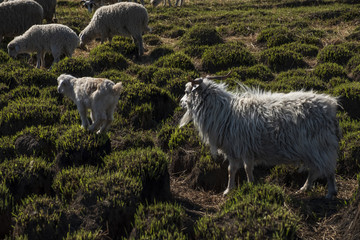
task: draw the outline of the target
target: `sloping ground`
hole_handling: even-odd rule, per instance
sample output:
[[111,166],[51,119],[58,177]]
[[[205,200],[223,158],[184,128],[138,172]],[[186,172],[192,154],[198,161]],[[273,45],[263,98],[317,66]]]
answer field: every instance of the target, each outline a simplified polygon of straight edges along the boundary
[[[50,69],[34,69],[35,56],[20,56],[17,60],[9,59],[5,46],[10,39],[4,39],[0,47],[0,238],[21,239],[208,239],[359,239],[359,181],[355,179],[360,170],[360,128],[358,107],[360,102],[360,55],[359,31],[360,3],[350,0],[303,0],[247,1],[202,1],[188,2],[181,8],[152,8],[147,5],[152,33],[143,36],[147,51],[141,60],[135,59],[136,48],[130,38],[114,37],[112,44],[93,41],[86,50],[77,49],[73,57],[64,59]],[[254,174],[257,181],[253,184],[244,183],[245,174],[242,168],[237,177],[238,189],[226,197],[222,196],[227,180],[227,162],[221,158],[213,159],[208,148],[201,143],[191,123],[180,130],[177,126],[183,113],[177,106],[188,79],[210,74],[222,74],[230,70],[233,75],[225,81],[231,89],[237,89],[239,81],[268,90],[286,92],[302,89],[310,89],[339,96],[342,106],[338,116],[343,135],[340,145],[336,179],[340,191],[335,199],[325,200],[326,184],[321,178],[310,192],[297,194],[307,175],[293,167],[281,166],[270,168],[256,167]],[[80,76],[106,77],[115,82],[122,81],[125,88],[114,116],[115,120],[107,135],[95,135],[81,129],[79,115],[74,104],[56,92],[56,77],[65,72]],[[60,0],[58,4],[57,18],[59,22],[71,26],[77,33],[85,27],[91,16],[74,0]],[[51,55],[47,55],[48,66],[52,61]]]

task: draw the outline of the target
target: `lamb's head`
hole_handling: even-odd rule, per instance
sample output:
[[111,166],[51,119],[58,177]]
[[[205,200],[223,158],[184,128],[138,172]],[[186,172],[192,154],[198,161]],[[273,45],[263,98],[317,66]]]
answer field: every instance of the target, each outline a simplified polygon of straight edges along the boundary
[[83,6],[87,8],[89,13],[90,13],[94,10],[92,9],[98,4],[93,0],[83,0],[80,2],[84,5]]
[[230,76],[231,70],[227,75],[221,76],[206,76],[205,79],[201,78],[196,78],[195,80],[189,79],[189,82],[186,84],[185,89],[185,93],[183,97],[181,98],[180,103],[181,107],[186,110],[185,114],[183,116],[180,121],[179,126],[180,128],[184,126],[190,122],[193,118],[193,114],[192,113],[193,109],[194,101],[196,101],[197,96],[201,94],[206,90],[203,89],[207,89],[207,85],[212,81],[207,81],[209,80],[216,79],[221,80],[225,79]]
[[71,92],[72,88],[73,88],[71,83],[71,79],[72,79],[76,78],[71,75],[67,74],[61,74],[57,79],[58,86],[57,91],[61,94],[67,95]]

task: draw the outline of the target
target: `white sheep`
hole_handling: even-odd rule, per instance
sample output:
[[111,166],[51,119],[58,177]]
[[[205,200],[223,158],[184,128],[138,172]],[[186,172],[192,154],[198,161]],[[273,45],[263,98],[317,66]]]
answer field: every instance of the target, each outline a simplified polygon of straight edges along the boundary
[[[96,10],[97,9],[102,6],[113,4],[119,2],[121,2],[121,0],[82,0],[80,1],[84,4],[82,5],[87,8],[89,13]],[[140,0],[142,5],[144,5],[144,0]],[[137,3],[137,0],[135,0],[133,1]]]
[[[58,0],[33,0],[35,1],[41,5],[43,9],[43,18],[48,22],[46,23],[51,23],[55,14],[56,7],[57,1]],[[5,2],[16,1],[20,1],[18,0],[5,0]]]
[[264,165],[289,164],[301,165],[308,169],[308,178],[300,191],[310,190],[314,180],[320,177],[326,177],[328,185],[327,199],[333,197],[337,192],[335,180],[335,173],[340,135],[340,131],[336,115],[338,104],[337,99],[328,95],[302,91],[291,92],[286,94],[282,93],[263,92],[258,89],[251,89],[244,86],[237,92],[229,92],[224,84],[215,83],[212,79],[224,79],[228,76],[209,76],[192,80],[186,84],[185,94],[181,100],[181,105],[185,108],[186,112],[180,122],[180,128],[192,120],[203,142],[210,145],[212,155],[222,154],[229,162],[229,174],[228,185],[225,194],[235,187],[235,176],[238,169],[243,165],[249,182],[254,181],[253,172],[254,166],[259,164]]
[[[58,86],[58,92],[70,98],[76,105],[81,117],[82,126],[92,132],[103,133],[107,131],[113,120],[113,114],[119,99],[120,94],[122,90],[122,83],[120,82],[116,84],[110,80],[102,78],[94,78],[90,77],[76,78],[67,74],[62,74],[57,78]],[[87,116],[88,109],[92,110],[90,115],[92,123],[89,127],[89,122]]]
[[[158,6],[162,1],[163,1],[165,7],[166,5],[166,0],[152,0],[150,2],[153,6],[154,7]],[[178,7],[182,6],[184,0],[176,0],[175,6],[180,6]],[[170,0],[168,0],[168,4],[170,8],[172,6]]]
[[71,57],[75,49],[79,44],[79,39],[77,35],[73,30],[66,26],[61,24],[48,24],[44,25],[35,25],[30,28],[22,35],[14,38],[7,46],[9,55],[12,57],[16,57],[19,53],[28,53],[37,52],[37,68],[41,67],[39,66],[45,67],[45,53],[49,53],[51,52],[54,59],[54,63],[59,61],[61,56],[63,55]]
[[0,3],[0,43],[3,37],[13,37],[19,35],[23,33],[33,25],[41,23],[43,18],[43,8],[36,2],[32,0],[17,0],[19,1],[6,2]]
[[148,14],[146,8],[140,4],[129,2],[122,2],[107,6],[103,6],[96,10],[90,22],[84,30],[80,34],[80,46],[83,47],[93,39],[100,38],[102,43],[107,39],[111,42],[112,37],[116,35],[127,36],[131,36],[138,47],[138,56],[141,57],[144,51],[143,46],[143,41],[142,37],[143,33],[150,31],[148,24]]

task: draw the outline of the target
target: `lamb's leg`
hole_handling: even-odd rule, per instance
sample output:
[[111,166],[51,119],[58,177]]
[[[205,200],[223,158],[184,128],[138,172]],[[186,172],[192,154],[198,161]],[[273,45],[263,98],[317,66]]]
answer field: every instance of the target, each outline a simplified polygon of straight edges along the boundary
[[[105,133],[109,128],[114,119],[113,114],[115,110],[116,104],[115,104],[107,110],[106,114],[107,120],[106,119],[98,132],[98,133],[102,134],[100,133]],[[114,102],[117,103],[117,102],[118,101]]]
[[93,122],[89,127],[89,131],[94,132],[98,130],[104,123],[106,120],[106,115],[103,110],[100,110],[96,108],[95,108],[91,110],[93,115]]
[[240,167],[239,161],[238,161],[235,159],[233,159],[229,158],[228,175],[228,184],[227,188],[224,192],[223,195],[227,195],[230,191],[232,189],[235,187],[235,180],[236,174],[238,170]]
[[143,40],[141,35],[136,35],[132,38],[134,39],[135,43],[138,47],[138,56],[136,56],[140,58],[143,55],[144,51],[143,44]]
[[328,192],[326,196],[327,199],[331,199],[332,197],[337,195],[337,189],[335,179],[335,175],[333,174],[329,174],[331,175],[327,176]]
[[79,111],[82,123],[82,127],[86,129],[89,125],[89,123],[87,117],[87,110],[80,102],[77,106],[78,110]]

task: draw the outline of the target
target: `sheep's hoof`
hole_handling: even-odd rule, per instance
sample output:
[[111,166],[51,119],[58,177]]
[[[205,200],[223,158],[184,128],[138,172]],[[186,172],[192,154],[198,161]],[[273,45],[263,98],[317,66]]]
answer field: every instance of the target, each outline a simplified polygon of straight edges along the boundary
[[223,196],[225,196],[229,194],[230,190],[228,187],[223,193]]

